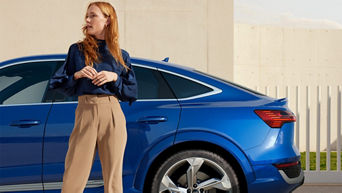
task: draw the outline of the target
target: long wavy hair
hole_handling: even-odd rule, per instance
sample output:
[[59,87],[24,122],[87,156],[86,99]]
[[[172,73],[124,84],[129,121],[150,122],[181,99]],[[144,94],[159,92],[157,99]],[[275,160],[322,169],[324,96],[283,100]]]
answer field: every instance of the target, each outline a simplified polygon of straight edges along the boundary
[[[114,8],[110,3],[101,1],[97,1],[95,2],[91,2],[88,6],[88,10],[91,5],[96,5],[101,11],[106,18],[110,17],[110,22],[105,28],[105,39],[107,47],[117,63],[120,63],[127,71],[129,68],[125,63],[123,59],[118,39],[119,39],[119,34],[117,17],[116,12]],[[98,48],[97,41],[94,36],[87,33],[87,27],[86,22],[82,28],[83,34],[85,36],[83,40],[78,42],[79,49],[82,49],[85,57],[85,64],[93,67],[93,63],[96,62],[96,63],[100,62],[100,56],[98,52]],[[85,18],[86,20],[86,15]]]

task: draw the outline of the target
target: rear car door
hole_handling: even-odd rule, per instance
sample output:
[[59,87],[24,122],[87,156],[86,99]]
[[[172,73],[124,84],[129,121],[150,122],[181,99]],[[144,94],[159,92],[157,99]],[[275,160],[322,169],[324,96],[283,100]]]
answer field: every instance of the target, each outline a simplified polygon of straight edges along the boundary
[[123,177],[125,190],[131,187],[142,188],[136,184],[132,184],[133,179],[135,179],[137,183],[140,174],[139,169],[147,169],[138,167],[147,163],[144,162],[158,155],[159,151],[155,151],[156,147],[166,148],[173,145],[178,125],[181,110],[178,101],[165,80],[157,69],[145,65],[133,64],[133,66],[138,85],[138,100],[130,105],[126,102],[121,102],[121,106],[126,117],[126,122],[128,137],[124,156]]
[[43,192],[42,179],[42,155],[44,128],[48,113],[51,107],[51,103],[43,101],[45,96],[49,79],[56,65],[53,61],[34,60],[36,61],[19,62],[0,67],[0,192],[15,192],[19,191],[38,192]]

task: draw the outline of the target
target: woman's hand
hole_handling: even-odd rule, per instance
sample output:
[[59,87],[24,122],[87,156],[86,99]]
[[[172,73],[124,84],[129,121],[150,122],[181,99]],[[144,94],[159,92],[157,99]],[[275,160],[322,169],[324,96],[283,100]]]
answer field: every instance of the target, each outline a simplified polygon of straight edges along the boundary
[[96,77],[92,80],[92,83],[98,86],[100,86],[106,83],[107,82],[116,81],[118,77],[117,73],[109,71],[102,71],[98,73],[97,73]]
[[98,74],[96,70],[90,66],[87,66],[85,67],[79,71],[74,74],[74,79],[76,79],[77,81],[77,79],[85,77],[90,79],[94,79],[97,75]]

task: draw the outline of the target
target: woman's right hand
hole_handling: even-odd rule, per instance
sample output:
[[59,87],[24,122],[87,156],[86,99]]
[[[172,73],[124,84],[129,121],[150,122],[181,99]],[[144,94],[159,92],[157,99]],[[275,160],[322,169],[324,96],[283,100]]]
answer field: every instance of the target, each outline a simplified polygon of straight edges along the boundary
[[91,80],[97,76],[97,71],[93,68],[91,66],[87,66],[85,67],[79,71],[75,72],[74,77],[75,80],[77,80],[77,79],[85,77],[91,79]]

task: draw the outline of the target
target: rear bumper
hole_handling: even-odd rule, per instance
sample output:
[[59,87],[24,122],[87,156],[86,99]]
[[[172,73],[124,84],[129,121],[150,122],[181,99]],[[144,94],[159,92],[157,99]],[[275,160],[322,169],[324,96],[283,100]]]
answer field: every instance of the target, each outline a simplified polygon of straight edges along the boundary
[[265,165],[258,165],[253,167],[255,172],[256,180],[248,186],[249,193],[265,193],[263,192],[272,193],[288,193],[292,191],[300,186],[304,183],[304,173],[299,164],[299,167],[295,167],[291,166],[291,168],[285,168],[279,169],[272,164]]
[[249,192],[258,193],[258,192],[277,193],[288,193],[300,186],[303,182],[304,178],[304,173],[301,168],[300,161],[300,153],[293,143],[294,133],[294,123],[286,123],[279,129],[272,129],[271,128],[264,141],[261,145],[245,150],[249,158],[254,171],[255,179],[248,187]]

